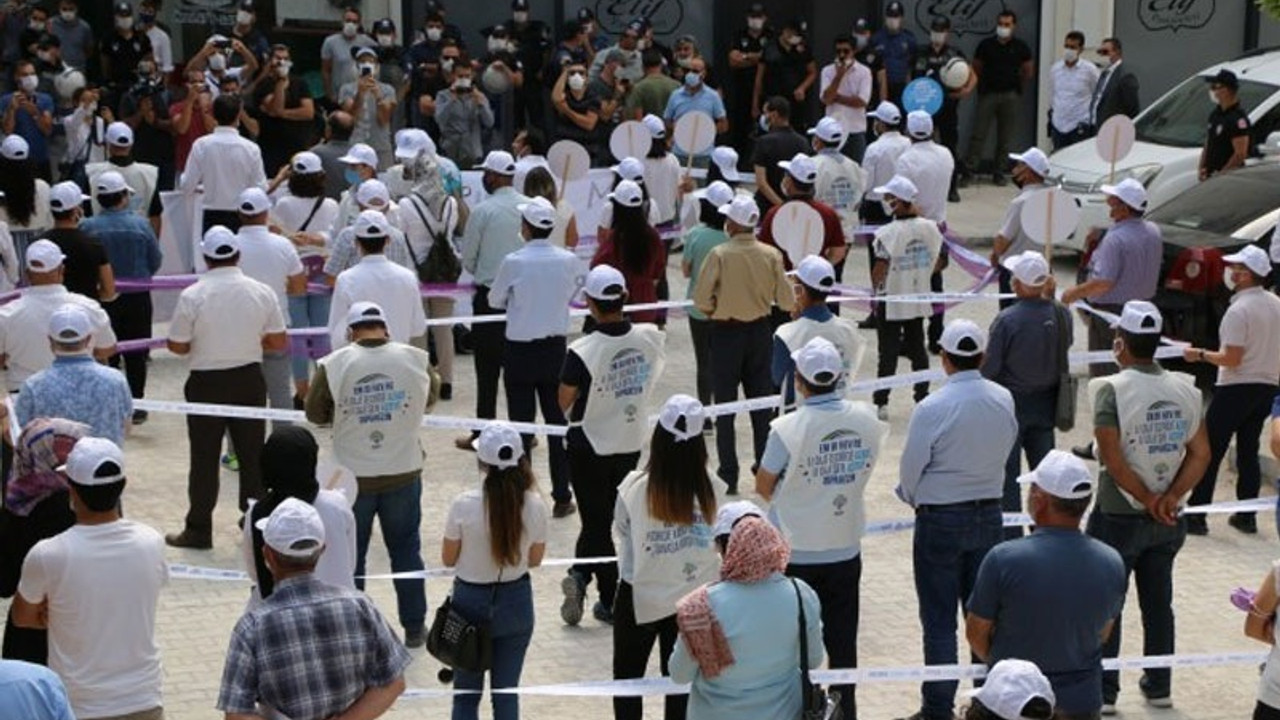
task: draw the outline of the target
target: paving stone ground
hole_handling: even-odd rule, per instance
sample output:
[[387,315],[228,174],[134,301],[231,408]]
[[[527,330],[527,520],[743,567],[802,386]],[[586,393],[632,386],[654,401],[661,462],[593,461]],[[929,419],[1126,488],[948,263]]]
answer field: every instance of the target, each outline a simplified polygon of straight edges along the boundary
[[[1228,592],[1240,585],[1255,587],[1278,552],[1270,514],[1260,516],[1261,534],[1249,538],[1228,527],[1221,515],[1210,520],[1211,536],[1189,539],[1178,560],[1174,581],[1179,653],[1199,653],[1263,649],[1242,635],[1243,616],[1227,603]],[[244,607],[248,588],[238,583],[175,579],[162,595],[158,615],[158,634],[165,670],[165,707],[170,720],[205,720],[221,716],[214,707],[229,631]],[[864,545],[860,658],[864,667],[901,667],[921,664],[922,651],[910,562],[910,533],[869,538]],[[177,531],[186,508],[187,447],[183,417],[153,413],[149,423],[136,429],[126,444],[130,484],[125,497],[130,517],[165,531]],[[558,615],[560,570],[544,569],[533,572],[537,624],[522,683],[532,685],[611,678],[611,629],[587,617],[580,628],[563,627]],[[1172,711],[1145,708],[1137,689],[1138,672],[1125,672],[1119,707],[1125,718],[1224,720],[1250,714],[1258,675],[1257,665],[1175,670]],[[424,481],[422,536],[427,566],[438,566],[440,537],[449,500],[479,479],[473,455],[453,449],[453,433],[427,430],[423,436],[428,458]],[[872,520],[906,517],[910,510],[893,497],[898,458],[911,409],[910,392],[898,390],[890,402],[892,432],[887,449],[866,491],[867,515]],[[169,561],[239,569],[241,560],[235,503],[236,474],[224,471],[212,552],[168,550]],[[950,206],[951,224],[963,237],[990,237],[1014,191],[983,186],[966,192],[963,204]],[[694,364],[687,324],[680,318],[668,325],[668,363],[656,394],[659,401],[675,392],[694,392]],[[918,685],[895,683],[864,686],[858,695],[863,720],[884,720],[908,715],[919,707]],[[530,697],[521,702],[524,717],[536,720],[610,717],[608,698]],[[166,352],[154,355],[148,397],[179,400],[186,364]],[[439,405],[439,414],[470,416],[473,410],[474,386],[470,358],[461,356],[453,401]],[[447,699],[402,699],[388,717],[405,719],[448,717]],[[569,557],[579,524],[576,516],[553,521],[547,557]],[[407,675],[409,687],[436,689],[438,664],[420,649]],[[1141,654],[1141,627],[1132,590],[1124,620],[1125,655]],[[994,303],[970,303],[952,312],[987,325],[997,309]],[[390,582],[373,582],[368,592],[394,621],[394,598]],[[866,254],[851,251],[845,281],[865,285]],[[1058,447],[1084,442],[1091,430],[1085,420],[1072,432],[1058,435]],[[369,572],[390,570],[380,539],[373,542]],[[1071,284],[1075,261],[1064,256],[1054,265],[1060,286]],[[449,590],[447,580],[427,581],[431,612]],[[739,457],[751,454],[746,418],[738,418]],[[953,265],[947,276],[948,289],[966,288],[972,281]],[[1217,500],[1233,499],[1234,476],[1224,470]],[[545,448],[534,451],[544,493],[548,490]],[[675,258],[669,272],[675,297],[685,289]],[[859,376],[874,375],[875,353],[868,352]],[[647,718],[660,718],[660,701],[647,701]],[[1083,349],[1083,327],[1077,322],[1077,349]],[[322,449],[329,445],[328,431],[318,430]],[[1087,418],[1087,401],[1081,400],[1081,418]],[[742,488],[753,487],[744,475]]]

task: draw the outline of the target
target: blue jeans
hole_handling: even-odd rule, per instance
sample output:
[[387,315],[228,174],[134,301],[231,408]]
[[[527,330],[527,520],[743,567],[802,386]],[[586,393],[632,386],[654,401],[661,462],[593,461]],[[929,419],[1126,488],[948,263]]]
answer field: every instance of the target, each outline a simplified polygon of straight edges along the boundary
[[[383,539],[386,544],[393,572],[405,572],[425,569],[421,554],[420,528],[422,483],[420,477],[404,487],[380,493],[359,492],[353,511],[355,516],[357,533],[356,586],[363,591],[367,552],[370,543],[374,518],[378,517]],[[420,579],[403,579],[394,581],[400,625],[407,630],[424,627],[426,612],[425,581]]]
[[[1006,464],[1002,508],[1005,512],[1016,513],[1022,510],[1022,488],[1016,480],[1021,473],[1021,455],[1025,455],[1028,470],[1035,468],[1054,446],[1054,424],[1057,395],[1057,387],[1037,392],[1014,393],[1015,413],[1018,425],[1017,435]],[[1021,527],[1011,527],[1004,530],[1006,539],[1021,537],[1023,533]]]
[[[1087,534],[1114,548],[1124,560],[1127,575],[1131,573],[1136,584],[1143,627],[1143,655],[1168,655],[1175,651],[1175,625],[1173,609],[1172,571],[1175,558],[1186,538],[1186,520],[1180,517],[1176,526],[1162,525],[1147,515],[1106,514],[1094,510],[1087,524]],[[1169,668],[1149,668],[1144,671],[1141,687],[1147,697],[1166,697],[1170,694],[1171,672]],[[1105,671],[1102,679],[1104,703],[1113,704],[1119,692],[1119,672]],[[1117,616],[1111,636],[1103,647],[1103,658],[1114,658],[1120,654],[1122,618]]]
[[[974,584],[978,569],[988,551],[1002,540],[1001,509],[998,502],[967,503],[918,509],[913,540],[913,566],[924,644],[925,665],[943,665],[957,663],[957,606],[963,613]],[[935,681],[922,684],[922,714],[926,720],[951,720],[958,681]]]
[[[495,594],[493,585],[478,585],[455,580],[451,597],[454,608],[473,623],[489,623],[493,649],[492,667],[490,673],[490,690],[518,686],[526,654],[534,628],[534,612],[530,579],[527,574],[520,579],[499,584]],[[494,720],[517,720],[519,716],[519,700],[516,694],[490,694]],[[477,720],[481,694],[457,694],[453,699],[452,720]],[[483,690],[484,674],[455,669],[454,689]]]
[[[296,328],[326,327],[328,323],[331,303],[331,294],[308,294],[304,296],[289,296],[290,326]],[[328,335],[320,336],[291,338],[292,370],[294,380],[308,380],[311,360],[324,356],[330,349]]]

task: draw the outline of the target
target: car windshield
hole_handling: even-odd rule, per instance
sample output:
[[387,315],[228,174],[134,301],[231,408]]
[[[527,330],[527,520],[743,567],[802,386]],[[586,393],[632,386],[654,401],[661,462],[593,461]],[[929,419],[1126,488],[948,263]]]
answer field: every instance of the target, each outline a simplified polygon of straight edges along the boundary
[[[1208,97],[1208,85],[1201,76],[1195,76],[1184,82],[1138,117],[1135,122],[1137,139],[1154,144],[1182,147],[1199,147],[1204,144],[1208,115],[1213,109]],[[1238,97],[1242,107],[1249,111],[1259,107],[1280,88],[1274,85],[1242,79]]]
[[1268,164],[1227,173],[1194,186],[1152,211],[1147,218],[1153,222],[1227,237],[1243,226],[1280,207],[1280,165]]

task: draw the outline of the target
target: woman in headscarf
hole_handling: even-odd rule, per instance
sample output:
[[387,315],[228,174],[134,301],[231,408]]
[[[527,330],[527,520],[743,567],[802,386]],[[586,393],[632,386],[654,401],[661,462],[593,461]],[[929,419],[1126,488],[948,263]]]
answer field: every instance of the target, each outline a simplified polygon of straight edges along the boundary
[[[28,423],[19,437],[15,453],[13,476],[5,488],[4,507],[0,512],[0,597],[11,598],[16,591],[25,557],[38,541],[55,536],[75,524],[75,516],[70,506],[69,490],[65,477],[55,469],[64,464],[75,442],[91,430],[87,425],[67,420],[38,418]],[[21,660],[42,665],[47,664],[47,631],[40,629],[17,628],[9,615],[5,628],[2,654],[5,659]],[[0,425],[6,419],[0,412]]]
[[719,582],[706,585],[683,598],[676,607],[679,636],[668,665],[673,682],[692,683],[687,714],[689,720],[736,720],[742,718],[774,718],[788,720],[800,717],[802,706],[799,671],[800,633],[798,598],[803,598],[810,668],[820,665],[824,657],[819,602],[815,592],[804,582],[783,576],[791,552],[780,532],[763,519],[750,503],[729,503],[718,512],[715,533],[723,555]]
[[316,477],[318,446],[310,431],[300,426],[283,426],[274,429],[264,446],[261,458],[262,476],[266,494],[263,499],[251,505],[244,526],[245,538],[244,547],[246,569],[255,585],[250,598],[250,608],[270,596],[274,588],[273,578],[266,565],[263,554],[264,538],[256,523],[269,517],[272,511],[286,498],[293,497],[313,505],[324,523],[326,539],[325,548],[315,569],[315,577],[329,584],[354,589],[355,551],[356,547],[355,520],[348,498],[340,491],[321,488]]

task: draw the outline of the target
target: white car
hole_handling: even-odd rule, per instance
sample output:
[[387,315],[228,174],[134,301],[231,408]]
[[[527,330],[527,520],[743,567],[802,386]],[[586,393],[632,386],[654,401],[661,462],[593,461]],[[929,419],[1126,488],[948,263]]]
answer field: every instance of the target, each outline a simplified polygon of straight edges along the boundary
[[1248,112],[1253,128],[1253,145],[1259,144],[1280,126],[1280,50],[1245,56],[1207,68],[1176,86],[1145,109],[1135,119],[1137,140],[1128,156],[1118,163],[1112,177],[1109,164],[1099,157],[1094,140],[1090,139],[1062,149],[1050,156],[1051,172],[1081,204],[1081,215],[1077,230],[1065,245],[1082,251],[1089,228],[1107,226],[1109,222],[1105,198],[1100,191],[1101,185],[1135,177],[1146,186],[1149,196],[1149,208],[1154,209],[1197,183],[1199,158],[1207,130],[1207,120],[1214,107],[1210,102],[1207,79],[1223,68],[1234,72],[1240,80],[1239,101]]

